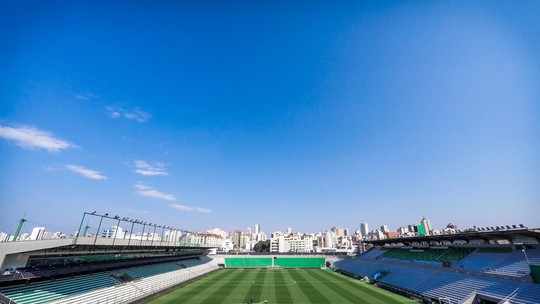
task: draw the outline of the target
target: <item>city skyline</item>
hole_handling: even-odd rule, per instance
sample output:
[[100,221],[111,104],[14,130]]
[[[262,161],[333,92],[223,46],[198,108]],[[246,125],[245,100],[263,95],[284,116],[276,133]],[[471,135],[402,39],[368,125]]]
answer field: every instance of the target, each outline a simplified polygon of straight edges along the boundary
[[540,226],[536,215],[540,213],[540,120],[540,36],[540,7],[536,1],[508,2],[390,3],[350,1],[338,4],[260,3],[242,2],[226,5],[193,2],[149,4],[139,3],[0,3],[0,161],[0,231],[12,232],[23,215],[38,227],[77,228],[83,213],[95,210],[199,232],[218,227],[231,231],[258,223],[266,230],[320,231],[338,224],[356,231],[364,220],[374,227],[418,222],[425,215],[436,228],[452,223],[462,227],[520,224],[531,227]]
[[338,225],[320,231],[298,231],[288,226],[286,230],[273,230],[267,235],[261,228],[260,224],[254,224],[253,233],[250,226],[245,229],[224,230],[218,227],[199,231],[190,231],[185,229],[147,222],[143,220],[133,219],[106,214],[104,215],[93,212],[84,215],[95,216],[98,220],[93,222],[99,222],[99,226],[90,226],[90,219],[82,220],[78,230],[57,231],[49,230],[45,227],[32,227],[31,233],[26,224],[27,220],[22,218],[15,233],[0,230],[0,242],[11,239],[32,240],[40,239],[39,235],[46,238],[75,237],[80,234],[109,238],[136,238],[140,239],[144,236],[153,239],[154,235],[160,237],[170,234],[204,234],[211,233],[225,239],[237,234],[250,236],[255,241],[266,240],[268,236],[272,236],[276,233],[280,235],[295,235],[300,234],[319,235],[331,232],[338,236],[359,236],[369,239],[378,239],[413,236],[418,235],[432,235],[451,234],[478,231],[487,232],[501,230],[524,229],[538,229],[538,227],[527,227],[522,224],[509,224],[481,227],[475,225],[471,227],[459,227],[451,222],[443,227],[433,227],[429,219],[424,216],[418,223],[399,223],[397,230],[385,224],[379,227],[369,229],[369,224],[364,221],[355,229]]

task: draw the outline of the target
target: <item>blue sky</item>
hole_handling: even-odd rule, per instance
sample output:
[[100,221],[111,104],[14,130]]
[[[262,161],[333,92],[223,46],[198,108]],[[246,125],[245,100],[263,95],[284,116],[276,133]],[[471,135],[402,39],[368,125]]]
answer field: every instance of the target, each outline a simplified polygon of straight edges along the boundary
[[94,210],[197,231],[218,227],[228,230],[244,229],[258,223],[267,232],[292,226],[294,231],[317,232],[339,225],[354,230],[366,219],[372,226],[388,225],[393,230],[427,217],[437,229],[451,222],[463,228],[522,223],[531,227],[540,227],[540,3],[536,1],[362,2],[245,2],[223,3],[198,1],[89,3],[4,1],[0,5],[0,148],[0,230],[12,232],[18,220],[26,211],[29,228],[42,224],[53,230],[73,231],[78,225],[83,212]]

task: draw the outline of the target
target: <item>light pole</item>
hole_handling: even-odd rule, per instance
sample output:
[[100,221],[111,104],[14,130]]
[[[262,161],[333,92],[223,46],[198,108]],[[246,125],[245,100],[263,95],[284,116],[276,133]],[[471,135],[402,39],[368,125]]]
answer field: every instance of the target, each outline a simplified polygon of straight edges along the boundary
[[80,225],[74,240],[73,243],[74,244],[76,244],[79,236],[81,232],[82,227],[86,214],[89,214],[86,212],[84,212],[83,215]]
[[113,241],[112,246],[114,246],[117,235],[118,229],[119,229],[120,219],[118,216],[113,217],[116,219],[118,219],[117,225],[115,231],[113,238]]
[[160,241],[161,244],[163,242],[164,234],[165,226],[163,225],[161,226],[162,230]]
[[100,216],[100,220],[96,233],[93,245],[95,245],[97,241],[97,237],[98,237],[102,222],[104,217],[105,217],[109,214],[104,214],[106,215],[97,215]]
[[530,263],[528,257],[526,253],[526,249],[525,245],[522,249],[522,251],[524,254],[528,265],[530,265]]
[[141,239],[140,246],[142,246],[143,238],[144,238],[144,234],[146,223],[145,221],[143,224],[143,228],[141,236]]
[[156,228],[157,228],[156,224],[152,225],[154,226],[154,228],[152,236],[151,247],[153,245],[155,234]]
[[131,219],[130,222],[132,223],[130,232],[130,236],[128,242],[128,246],[130,245],[132,234],[133,236],[133,231],[134,225],[136,221],[136,220]]

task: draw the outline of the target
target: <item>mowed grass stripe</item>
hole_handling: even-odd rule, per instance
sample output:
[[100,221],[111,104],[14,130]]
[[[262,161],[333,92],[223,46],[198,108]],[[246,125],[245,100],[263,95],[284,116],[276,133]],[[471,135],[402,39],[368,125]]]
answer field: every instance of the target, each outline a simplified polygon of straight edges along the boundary
[[[342,276],[335,276],[330,273],[325,273],[327,274],[326,278],[322,273],[311,271],[308,273],[316,280],[324,281],[327,280],[325,283],[330,287],[348,300],[354,303],[379,304],[377,303],[384,304],[389,303],[380,297],[382,295],[373,293],[368,290],[363,288],[359,283],[353,282],[349,279]],[[361,302],[358,300],[360,296],[363,298],[369,298],[369,301],[365,301]],[[334,278],[340,280],[339,284],[334,281]],[[328,278],[333,278],[329,281]]]
[[178,289],[155,300],[153,302],[164,304],[171,303],[177,303],[181,300],[191,299],[193,296],[201,293],[205,291],[208,287],[208,285],[212,285],[214,282],[218,282],[225,279],[232,274],[226,271],[218,271],[218,272],[211,274],[207,277],[202,278],[188,285]]
[[[245,296],[244,299],[243,303],[249,303],[252,299],[257,302],[261,302],[258,300],[261,299],[263,285],[261,284],[264,282],[267,271],[265,270],[258,270],[258,273],[252,283],[251,281],[250,287]],[[254,281],[257,284],[253,284]],[[260,284],[258,283],[256,282],[260,282]]]
[[354,287],[348,286],[345,284],[349,280],[344,277],[338,277],[334,278],[330,273],[324,273],[324,275],[315,271],[308,271],[308,275],[309,275],[315,280],[322,282],[333,290],[340,294],[344,298],[353,303],[365,303],[367,304],[378,303],[380,302],[375,302],[371,299],[368,301],[360,300],[360,284],[355,285]]
[[275,280],[274,273],[276,271],[271,271],[265,270],[266,276],[265,274],[264,280],[261,297],[260,296],[261,301],[264,300],[269,300],[271,304],[272,303],[276,303],[275,298],[274,290],[274,286],[270,285],[273,284]]
[[297,283],[304,295],[309,299],[309,303],[333,303],[321,293],[317,287],[316,287],[309,281],[298,271],[295,271],[290,273],[292,277]]
[[[319,270],[309,269],[311,270],[306,269],[301,272],[304,276],[306,281],[310,282],[314,285],[328,298],[333,302],[342,303],[364,303],[355,294],[348,291],[341,290],[334,288],[328,283],[332,282],[332,278],[329,277],[329,273]],[[320,273],[322,277],[318,278],[313,276],[313,273]]]
[[[248,303],[245,300],[246,295],[250,289],[253,284],[252,284],[260,274],[261,270],[252,270],[244,272],[245,276],[242,278],[238,278],[237,286],[234,289],[230,290],[229,295],[228,295],[222,299],[221,303]],[[220,302],[215,302],[218,303]]]
[[236,286],[244,282],[240,279],[245,277],[248,273],[247,271],[241,270],[230,271],[234,274],[218,282],[213,285],[207,286],[207,291],[201,294],[196,295],[184,303],[220,303],[230,292]]
[[[293,304],[294,303],[310,303],[309,299],[307,297],[300,287],[301,286],[297,283],[292,285],[288,286],[289,291],[292,297]],[[298,271],[296,270],[283,270],[281,272],[286,280],[294,281],[296,282],[292,276],[291,275],[291,271],[296,272]]]
[[[203,279],[192,284],[187,286],[188,288],[195,284],[195,288],[184,293],[182,297],[178,298],[184,303],[189,303],[189,301],[196,303],[203,297],[209,294],[210,291],[212,291],[220,286],[225,282],[229,282],[233,279],[236,274],[234,271],[220,271],[216,276],[212,276],[207,279]],[[179,291],[187,288],[183,288],[178,290]]]
[[291,295],[289,288],[291,286],[289,286],[291,282],[287,282],[284,276],[283,271],[279,270],[275,271],[273,271],[275,274],[275,289],[274,287],[275,292],[275,296],[277,300],[277,303],[293,303]]
[[[302,303],[323,304],[336,303],[343,304],[347,303],[372,304],[395,304],[414,303],[411,300],[370,285],[363,283],[333,272],[321,270],[297,270],[293,269],[283,270],[250,270],[226,269],[215,272],[188,285],[184,285],[168,294],[146,303],[162,304],[183,303],[219,303],[234,304],[249,303],[252,299],[255,304],[267,300],[272,304]],[[297,282],[289,286],[278,286],[290,279]],[[254,280],[258,284],[253,284]]]

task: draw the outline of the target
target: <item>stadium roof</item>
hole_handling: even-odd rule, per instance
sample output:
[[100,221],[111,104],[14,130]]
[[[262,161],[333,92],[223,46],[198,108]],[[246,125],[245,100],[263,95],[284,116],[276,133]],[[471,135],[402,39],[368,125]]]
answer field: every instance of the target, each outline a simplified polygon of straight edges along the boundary
[[412,245],[416,243],[420,244],[425,243],[433,244],[440,243],[453,243],[457,241],[469,243],[472,241],[476,241],[481,240],[488,244],[492,241],[505,240],[512,244],[536,243],[540,243],[540,229],[538,228],[533,229],[524,228],[520,229],[499,230],[481,231],[469,231],[453,234],[435,235],[392,238],[379,240],[365,240],[362,242],[380,246],[402,243],[405,245]]

